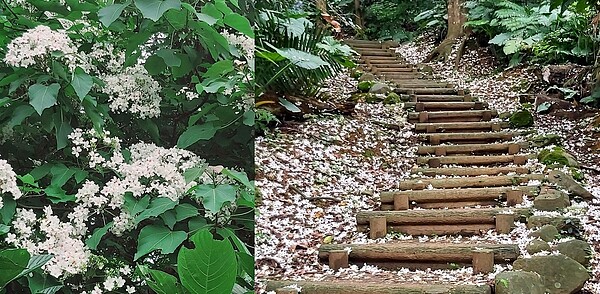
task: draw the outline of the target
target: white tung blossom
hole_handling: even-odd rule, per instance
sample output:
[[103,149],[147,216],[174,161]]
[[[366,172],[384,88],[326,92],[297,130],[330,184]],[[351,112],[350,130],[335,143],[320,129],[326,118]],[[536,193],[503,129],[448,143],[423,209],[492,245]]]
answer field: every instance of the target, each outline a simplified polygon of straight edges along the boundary
[[7,46],[7,52],[4,61],[9,65],[17,67],[22,67],[26,68],[43,62],[49,57],[51,53],[57,51],[62,52],[65,56],[75,54],[77,51],[76,47],[66,33],[59,31],[53,31],[48,26],[40,25],[29,30],[19,37],[11,41]]
[[[16,174],[13,170],[11,165],[5,160],[0,160],[0,194],[5,193],[9,193],[13,195],[14,199],[21,198],[22,194],[17,185],[16,178]],[[3,206],[2,198],[0,196],[0,208],[4,207]]]
[[138,64],[127,68],[117,73],[104,76],[103,79],[106,85],[102,89],[103,92],[109,95],[110,107],[113,112],[120,113],[126,112],[137,115],[141,118],[147,118],[158,117],[160,114],[160,106],[161,98],[159,94],[161,88],[158,82],[153,79],[142,65]]

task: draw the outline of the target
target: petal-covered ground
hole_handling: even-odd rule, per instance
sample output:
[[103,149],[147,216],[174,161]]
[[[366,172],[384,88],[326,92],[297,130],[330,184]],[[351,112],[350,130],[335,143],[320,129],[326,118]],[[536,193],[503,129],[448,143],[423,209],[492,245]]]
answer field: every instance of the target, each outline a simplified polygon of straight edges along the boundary
[[[266,136],[256,138],[256,153],[257,185],[260,191],[259,214],[256,219],[256,264],[259,294],[264,292],[264,279],[322,280],[341,279],[380,281],[393,281],[463,283],[489,283],[496,273],[473,275],[470,267],[453,270],[410,271],[405,269],[394,271],[382,270],[374,266],[352,267],[334,272],[325,264],[319,262],[317,257],[318,245],[325,243],[358,243],[407,241],[411,242],[518,243],[524,255],[530,232],[524,225],[520,225],[509,235],[489,234],[467,238],[444,236],[432,238],[390,234],[386,238],[375,241],[368,239],[366,234],[356,232],[355,215],[359,210],[373,210],[377,208],[380,192],[394,189],[401,180],[410,177],[409,170],[415,166],[416,138],[412,131],[412,124],[406,122],[406,111],[399,105],[366,104],[358,103],[354,116],[328,115],[313,116],[302,122],[288,122]],[[472,95],[490,103],[490,107],[502,112],[515,110],[519,105],[519,96],[527,90],[524,86],[538,79],[526,69],[515,69],[494,74],[494,62],[484,50],[465,53],[460,69],[454,70],[452,61],[429,64],[439,77],[471,90]],[[590,149],[598,135],[598,129],[587,128],[591,119],[572,119],[551,115],[538,115],[534,129],[538,134],[554,133],[562,136],[565,149],[573,153],[584,167],[589,190],[600,200],[600,172],[600,152]],[[600,253],[600,201],[589,204],[576,202],[567,213],[580,217],[585,225],[584,235],[595,245],[596,251]],[[422,60],[433,46],[426,41],[402,45],[398,50],[409,62],[417,63]],[[355,81],[346,75],[341,75],[328,82],[326,89],[337,99],[345,97],[354,89]],[[593,261],[594,277],[585,287],[594,293],[600,293],[600,257],[597,253]],[[531,159],[528,164],[533,170],[541,172],[545,167]],[[531,201],[525,201],[522,206],[531,206]],[[503,270],[502,266],[497,266],[496,272]]]

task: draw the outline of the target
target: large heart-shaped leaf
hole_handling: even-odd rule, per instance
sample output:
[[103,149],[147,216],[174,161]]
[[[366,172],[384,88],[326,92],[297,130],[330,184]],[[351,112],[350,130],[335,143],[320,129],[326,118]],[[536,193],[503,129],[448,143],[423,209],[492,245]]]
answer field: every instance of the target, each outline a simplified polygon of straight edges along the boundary
[[29,253],[24,249],[8,249],[0,251],[0,290],[7,284],[15,278],[19,276],[20,273],[27,269],[27,267],[30,257]]
[[128,1],[122,4],[114,4],[107,6],[103,8],[98,11],[98,16],[100,21],[105,27],[109,27],[121,14],[126,7],[129,6],[130,2]]
[[254,39],[254,32],[250,23],[248,19],[245,17],[239,14],[235,13],[227,14],[224,18],[224,23],[229,26],[249,37]]
[[163,14],[167,11],[171,9],[181,9],[181,2],[178,0],[136,0],[135,3],[136,7],[140,10],[145,18],[148,18],[154,21],[158,21]]
[[87,74],[84,70],[79,67],[77,67],[74,72],[71,84],[79,98],[81,102],[92,88],[93,84],[93,80],[91,76]]
[[200,185],[196,191],[196,196],[201,197],[204,208],[211,212],[218,212],[222,207],[224,203],[229,202],[234,202],[236,198],[236,192],[234,187],[230,185],[219,185],[215,186],[211,185]]
[[113,225],[113,222],[109,222],[109,223],[102,227],[95,229],[93,233],[85,242],[86,246],[95,251],[102,238],[108,231]]
[[201,140],[208,140],[212,138],[216,134],[217,128],[211,123],[207,123],[200,125],[195,125],[187,129],[179,138],[177,143],[177,147],[183,149],[188,147]]
[[207,229],[203,229],[192,236],[190,239],[195,245],[195,249],[190,249],[182,247],[178,255],[178,269],[181,281],[186,289],[195,294],[224,293],[231,293],[236,280],[237,268],[237,262],[234,249],[229,241],[225,240],[218,241],[213,239],[212,235]]
[[148,285],[148,286],[158,294],[186,294],[187,292],[178,281],[176,277],[164,272],[157,270],[150,269],[146,266],[142,266],[138,266]]
[[35,84],[29,87],[28,91],[29,95],[29,102],[40,116],[44,110],[55,105],[57,101],[57,98],[60,87],[59,83],[54,83],[49,86],[47,86],[40,84]]
[[155,250],[161,250],[161,254],[166,254],[173,253],[177,248],[187,237],[187,233],[183,231],[172,231],[168,228],[164,226],[154,225],[148,225],[141,230],[138,239],[137,252],[135,253],[134,260],[137,260],[141,257]]
[[177,203],[168,198],[164,197],[160,197],[155,199],[149,204],[148,208],[144,210],[135,218],[134,222],[136,225],[142,221],[151,217],[155,217],[175,207]]

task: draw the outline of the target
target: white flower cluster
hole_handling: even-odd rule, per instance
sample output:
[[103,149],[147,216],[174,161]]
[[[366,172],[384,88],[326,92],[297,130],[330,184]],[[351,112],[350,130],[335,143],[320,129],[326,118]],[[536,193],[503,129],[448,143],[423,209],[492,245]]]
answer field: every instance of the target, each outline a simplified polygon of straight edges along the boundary
[[102,89],[103,92],[109,95],[110,107],[112,111],[117,113],[128,112],[133,114],[137,114],[140,118],[147,118],[158,117],[160,114],[160,106],[161,98],[159,94],[161,88],[158,82],[153,79],[142,65],[138,64],[127,68],[117,73],[107,75],[102,78],[106,85]]
[[29,30],[19,37],[11,41],[7,46],[7,52],[4,60],[8,65],[25,68],[42,63],[49,57],[52,52],[60,51],[66,56],[75,54],[77,51],[76,47],[66,33],[52,30],[48,27],[43,25],[38,26]]
[[26,248],[30,254],[52,254],[53,258],[42,267],[46,272],[55,277],[67,276],[77,274],[83,272],[86,268],[90,255],[84,243],[80,238],[80,229],[67,222],[61,222],[58,217],[54,215],[50,206],[44,207],[44,215],[39,219],[32,210],[22,209],[17,209],[15,219],[12,223],[12,227],[15,233],[7,233],[6,242],[20,248]]
[[187,99],[190,100],[197,99],[199,96],[199,94],[194,90],[189,89],[191,88],[186,87],[182,87],[177,93],[177,95],[181,95],[184,94]]
[[[15,199],[21,198],[22,194],[17,185],[16,178],[16,174],[13,170],[11,165],[5,160],[0,160],[0,194],[5,193],[11,193]],[[4,207],[3,206],[2,198],[0,196],[0,208]]]
[[242,51],[242,53],[248,62],[249,64],[253,64],[254,60],[255,51],[254,40],[243,35],[234,33],[229,33],[226,29],[220,34],[225,37],[229,43]]
[[[116,151],[120,151],[121,147],[119,137],[109,137],[110,132],[106,131],[103,133],[98,133],[96,130],[92,129],[85,131],[76,127],[68,137],[74,146],[71,149],[74,156],[79,158],[84,151],[89,160],[89,167],[92,168],[102,167],[107,168],[113,168],[117,165],[122,163],[124,160],[120,152],[113,152]],[[103,151],[113,151],[112,156],[109,161],[99,153],[102,149],[106,149]]]

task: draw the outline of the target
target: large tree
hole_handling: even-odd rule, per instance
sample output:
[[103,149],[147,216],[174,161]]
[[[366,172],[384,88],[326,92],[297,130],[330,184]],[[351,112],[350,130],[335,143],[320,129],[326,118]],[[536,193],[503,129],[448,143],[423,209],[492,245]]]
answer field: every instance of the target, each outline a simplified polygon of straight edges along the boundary
[[442,58],[447,59],[449,56],[456,41],[465,35],[464,25],[466,21],[466,14],[463,6],[464,0],[448,0],[447,5],[448,16],[447,20],[448,24],[448,30],[445,38],[428,56],[424,62],[429,62],[433,60]]

